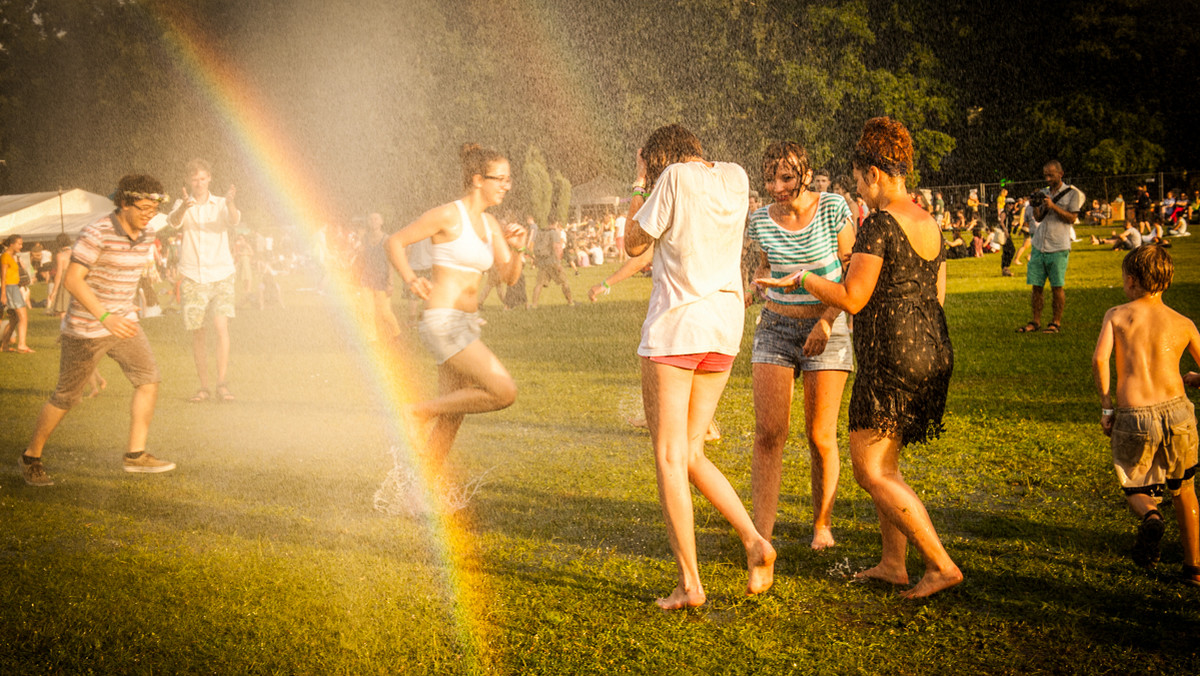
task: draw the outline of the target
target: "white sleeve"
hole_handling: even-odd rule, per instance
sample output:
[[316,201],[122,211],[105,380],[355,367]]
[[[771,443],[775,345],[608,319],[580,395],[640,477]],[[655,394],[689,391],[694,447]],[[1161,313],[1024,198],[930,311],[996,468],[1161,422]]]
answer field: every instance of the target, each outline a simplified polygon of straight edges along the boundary
[[658,239],[671,225],[677,188],[675,177],[676,164],[666,168],[658,178],[650,194],[635,216],[635,220],[643,230],[654,239]]

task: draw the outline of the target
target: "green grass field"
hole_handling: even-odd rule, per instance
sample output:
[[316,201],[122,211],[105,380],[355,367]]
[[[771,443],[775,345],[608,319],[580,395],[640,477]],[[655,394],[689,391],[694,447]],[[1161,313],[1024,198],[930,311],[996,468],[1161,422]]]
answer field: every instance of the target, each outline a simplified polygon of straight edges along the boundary
[[[817,554],[809,550],[811,506],[799,400],[785,462],[775,587],[748,599],[741,546],[721,517],[697,495],[698,550],[709,603],[696,611],[662,613],[652,602],[674,586],[674,570],[657,501],[649,436],[624,421],[641,410],[635,348],[650,281],[634,277],[598,303],[567,307],[557,289],[546,289],[541,310],[504,312],[489,298],[484,339],[508,366],[522,390],[513,408],[466,421],[451,461],[461,478],[486,474],[486,483],[462,516],[466,535],[458,570],[446,570],[437,527],[372,511],[372,494],[388,472],[395,413],[377,394],[376,377],[357,337],[335,320],[325,298],[285,288],[288,309],[244,310],[234,324],[233,404],[186,404],[195,384],[189,341],[176,314],[144,321],[164,375],[150,450],[180,465],[169,475],[134,476],[121,472],[130,387],[111,360],[101,367],[111,386],[72,411],[46,448],[45,461],[55,487],[25,487],[14,465],[57,375],[56,322],[35,310],[30,343],[37,355],[0,354],[0,648],[0,673],[242,673],[321,674],[476,673],[797,673],[852,674],[1200,673],[1200,592],[1175,580],[1182,554],[1170,509],[1162,563],[1155,572],[1139,570],[1127,559],[1135,525],[1114,478],[1090,374],[1090,354],[1105,309],[1122,301],[1118,254],[1080,244],[1071,258],[1064,332],[1057,336],[1013,333],[1028,317],[1028,292],[1020,266],[1015,278],[1000,278],[998,255],[951,262],[947,312],[957,356],[944,437],[905,452],[903,468],[966,577],[963,585],[922,602],[904,601],[892,588],[851,582],[850,574],[877,561],[880,542],[870,498],[852,481],[842,414],[843,467],[834,524],[837,547]],[[747,501],[753,424],[749,353],[755,309],[748,313],[744,347],[716,416],[725,436],[707,449]],[[1192,318],[1200,318],[1200,240],[1175,242],[1176,281],[1165,300]],[[434,367],[409,330],[414,382],[432,392]],[[613,268],[612,264],[570,278],[577,298]],[[911,552],[909,573],[919,576],[919,556]]]

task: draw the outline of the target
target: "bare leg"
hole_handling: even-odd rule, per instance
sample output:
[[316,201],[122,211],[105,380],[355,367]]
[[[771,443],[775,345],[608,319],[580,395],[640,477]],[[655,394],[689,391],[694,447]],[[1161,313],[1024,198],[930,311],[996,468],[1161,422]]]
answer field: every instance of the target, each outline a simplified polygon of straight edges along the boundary
[[17,351],[28,351],[27,339],[28,319],[28,311],[26,307],[16,308],[17,320]]
[[227,382],[227,373],[230,351],[230,339],[228,327],[229,317],[218,314],[214,316],[214,327],[217,337],[217,381],[218,385],[223,384]]
[[[924,575],[915,587],[901,594],[907,598],[922,598],[955,585],[962,581],[962,574],[943,547],[921,501],[903,479],[898,468],[899,438],[884,436],[875,430],[858,430],[851,433],[851,450],[856,480],[871,496],[881,517],[881,531],[885,522],[889,522],[921,551],[926,567]],[[877,573],[867,576],[888,579],[884,574],[899,577],[894,561],[885,558],[873,571]],[[895,552],[885,551],[884,557],[894,557]],[[884,545],[894,547],[894,540],[891,544],[885,536]]]
[[755,416],[755,432],[751,470],[751,489],[754,525],[764,538],[771,539],[777,515],[782,469],[782,455],[790,427],[790,412],[793,396],[793,369],[770,364],[754,363],[752,367],[752,374]]
[[568,284],[564,282],[561,286],[563,293],[568,305],[574,305],[571,294],[570,288]]
[[[1174,496],[1173,501],[1184,554],[1184,564],[1189,566],[1200,567],[1200,517],[1198,513],[1200,509],[1192,480],[1187,480],[1183,485],[1178,495]],[[1192,576],[1195,581],[1200,582],[1200,576]]]
[[532,309],[537,309],[539,300],[542,291],[546,284],[537,283],[534,288],[531,296],[531,300],[529,306]]
[[45,444],[52,433],[67,414],[67,410],[59,408],[47,402],[40,411],[35,425],[34,433],[24,454],[33,458],[40,458]]
[[376,332],[378,340],[385,342],[389,342],[397,337],[400,332],[399,322],[392,308],[390,298],[387,292],[382,290],[373,290],[373,297],[375,308]]
[[201,390],[209,391],[207,365],[206,329],[203,325],[200,328],[193,331],[193,350],[194,360],[197,371],[200,387]]
[[1043,310],[1044,300],[1043,295],[1044,287],[1031,286],[1031,322],[1040,325]]
[[508,407],[515,401],[517,390],[512,377],[491,351],[478,339],[439,367],[440,397],[416,404],[409,409],[418,424],[435,418],[434,429],[430,437],[428,447],[430,456],[439,467],[443,464],[465,414],[495,411]]
[[156,402],[158,385],[154,383],[139,386],[134,389],[131,405],[131,424],[129,450],[132,453],[145,450],[149,427],[154,411]]
[[661,364],[642,358],[643,398],[655,453],[660,498],[673,552],[679,569],[679,582],[671,595],[656,602],[665,610],[700,605],[706,600],[699,577],[695,548],[694,520],[688,483],[689,479],[731,524],[737,532],[746,551],[749,576],[747,594],[759,593],[768,589],[773,581],[774,548],[759,534],[740,499],[726,478],[703,454],[704,436],[730,372],[695,372]]
[[1061,324],[1065,307],[1065,291],[1063,287],[1051,287],[1052,305],[1052,323]]
[[837,439],[837,423],[844,387],[849,374],[844,371],[828,370],[824,371],[811,371],[803,373],[806,429],[810,454],[812,498],[814,513],[814,530],[811,546],[814,550],[827,548],[835,544],[831,529],[833,508],[840,471],[840,463]]

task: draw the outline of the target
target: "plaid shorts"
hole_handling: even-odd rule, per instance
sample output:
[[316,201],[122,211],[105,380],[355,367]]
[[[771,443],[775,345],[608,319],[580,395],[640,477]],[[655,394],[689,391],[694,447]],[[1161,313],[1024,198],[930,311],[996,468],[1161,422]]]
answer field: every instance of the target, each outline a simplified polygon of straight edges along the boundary
[[211,308],[211,313],[231,318],[235,317],[235,274],[222,280],[208,283],[200,283],[185,277],[181,283],[181,294],[182,312],[186,331],[196,331],[203,327],[205,319]]

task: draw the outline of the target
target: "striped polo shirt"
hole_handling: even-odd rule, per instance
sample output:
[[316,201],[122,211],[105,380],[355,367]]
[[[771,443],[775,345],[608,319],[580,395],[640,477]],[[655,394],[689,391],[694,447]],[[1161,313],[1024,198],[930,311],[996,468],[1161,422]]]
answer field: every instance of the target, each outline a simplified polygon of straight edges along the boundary
[[[748,228],[748,236],[757,243],[767,255],[772,278],[778,279],[801,270],[808,270],[834,282],[842,282],[842,265],[838,255],[837,236],[853,216],[844,198],[836,193],[820,193],[816,214],[810,223],[798,231],[787,230],[774,221],[769,214],[769,205],[760,208],[752,214]],[[792,291],[776,288],[766,288],[766,295],[769,300],[785,305],[809,305],[821,302],[798,287]]]
[[[71,263],[78,263],[88,268],[85,280],[107,312],[137,321],[135,298],[139,281],[145,269],[150,250],[154,243],[154,230],[150,225],[135,239],[131,239],[118,224],[115,212],[87,225],[81,232],[72,250]],[[76,299],[72,298],[63,326],[63,333],[76,338],[101,338],[112,334]]]

